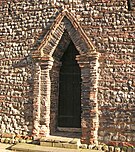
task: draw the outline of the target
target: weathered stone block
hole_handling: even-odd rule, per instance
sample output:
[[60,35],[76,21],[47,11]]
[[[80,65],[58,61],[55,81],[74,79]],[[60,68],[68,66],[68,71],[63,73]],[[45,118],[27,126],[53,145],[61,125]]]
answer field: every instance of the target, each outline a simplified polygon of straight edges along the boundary
[[43,146],[49,147],[53,147],[53,142],[49,142],[45,141],[47,142],[40,142],[40,145]]

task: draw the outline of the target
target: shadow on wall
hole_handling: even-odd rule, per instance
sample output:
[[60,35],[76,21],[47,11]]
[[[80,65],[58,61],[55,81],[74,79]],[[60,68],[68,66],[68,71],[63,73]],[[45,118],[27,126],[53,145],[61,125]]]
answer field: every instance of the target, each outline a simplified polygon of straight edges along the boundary
[[[12,84],[14,84],[13,90],[13,94],[11,95],[12,107],[10,114],[13,119],[13,124],[12,128],[14,128],[14,132],[17,134],[24,135],[30,135],[32,134],[33,122],[33,79],[34,65],[31,56],[29,55],[18,61],[14,61],[12,66],[13,66],[14,71],[13,75],[16,77],[16,81]],[[20,126],[20,127],[18,130],[18,126]]]
[[[13,117],[13,126],[11,126],[11,127],[16,134],[27,135],[32,135],[33,127],[33,95],[34,77],[35,65],[31,55],[31,53],[38,49],[38,47],[43,39],[45,35],[46,31],[44,29],[43,31],[39,37],[38,37],[33,45],[30,50],[30,54],[24,57],[20,60],[19,59],[15,60],[13,60],[12,67],[13,70],[12,75],[14,75],[16,80],[11,83],[15,86],[11,89],[13,90],[11,94],[11,99],[8,99],[12,101],[12,108],[13,109],[9,110],[14,112],[10,112],[10,116]],[[20,128],[18,129],[17,127],[19,126]],[[11,116],[14,115],[16,116]]]

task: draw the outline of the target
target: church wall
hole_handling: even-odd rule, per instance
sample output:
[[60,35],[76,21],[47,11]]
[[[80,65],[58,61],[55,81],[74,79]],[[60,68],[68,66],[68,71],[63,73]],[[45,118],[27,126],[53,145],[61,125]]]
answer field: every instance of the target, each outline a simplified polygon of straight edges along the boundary
[[50,29],[57,15],[65,8],[72,13],[95,47],[98,52],[100,52],[99,64],[100,64],[98,71],[99,72],[98,91],[97,95],[99,116],[98,141],[108,143],[108,141],[125,141],[131,143],[135,143],[135,77],[135,33],[134,35],[135,27],[135,14],[134,10],[128,11],[127,0],[96,0],[83,0],[40,0],[13,0],[5,1],[0,0],[0,14],[1,18],[0,27],[0,122],[1,134],[5,133],[9,133],[25,135],[32,135],[33,125],[33,84],[36,80],[34,78],[35,63],[31,57],[31,53],[36,50],[44,36]]

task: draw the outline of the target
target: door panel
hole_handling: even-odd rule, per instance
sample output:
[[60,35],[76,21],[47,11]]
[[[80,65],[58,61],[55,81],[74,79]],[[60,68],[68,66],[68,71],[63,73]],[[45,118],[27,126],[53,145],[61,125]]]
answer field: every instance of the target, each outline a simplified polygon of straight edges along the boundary
[[69,47],[68,47],[63,56],[61,60],[62,62],[62,66],[60,70],[59,89],[59,98],[58,117],[58,126],[61,127],[67,127],[76,128],[80,128],[80,120],[81,96],[81,75],[80,68],[78,64],[75,59],[77,54],[79,54],[75,47],[73,43],[70,43]]

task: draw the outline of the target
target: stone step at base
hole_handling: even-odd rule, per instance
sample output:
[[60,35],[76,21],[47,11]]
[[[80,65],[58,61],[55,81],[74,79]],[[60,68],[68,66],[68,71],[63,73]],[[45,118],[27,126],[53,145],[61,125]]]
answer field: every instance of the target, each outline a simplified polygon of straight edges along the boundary
[[42,137],[40,140],[40,144],[41,146],[52,147],[66,148],[73,149],[79,149],[80,145],[81,145],[80,140],[81,139],[75,138],[60,137],[54,136],[51,136],[47,137]]

